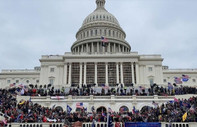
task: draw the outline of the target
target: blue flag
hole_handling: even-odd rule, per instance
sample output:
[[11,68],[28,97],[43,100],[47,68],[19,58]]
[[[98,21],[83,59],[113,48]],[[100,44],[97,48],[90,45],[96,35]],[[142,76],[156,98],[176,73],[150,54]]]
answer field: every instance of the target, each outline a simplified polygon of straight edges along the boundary
[[110,115],[109,114],[108,112],[107,121],[107,127],[113,127],[112,119]]
[[67,111],[70,115],[70,113],[72,110],[72,109],[68,104],[67,107]]
[[182,80],[183,82],[187,82],[189,80],[189,76],[187,75],[182,75]]

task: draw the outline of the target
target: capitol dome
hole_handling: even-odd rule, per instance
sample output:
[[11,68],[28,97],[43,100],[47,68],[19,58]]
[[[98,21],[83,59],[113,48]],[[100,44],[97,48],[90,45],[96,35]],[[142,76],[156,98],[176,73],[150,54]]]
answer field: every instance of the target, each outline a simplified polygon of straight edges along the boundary
[[[72,45],[71,50],[74,53],[79,53],[83,52],[90,53],[99,53],[108,52],[112,53],[121,52],[130,52],[131,48],[129,44],[125,41],[126,35],[125,33],[120,26],[118,20],[110,13],[105,9],[105,0],[96,0],[97,7],[92,13],[87,16],[83,22],[82,26],[76,34],[76,42]],[[106,38],[107,41],[104,46],[103,43],[101,39],[101,37]]]

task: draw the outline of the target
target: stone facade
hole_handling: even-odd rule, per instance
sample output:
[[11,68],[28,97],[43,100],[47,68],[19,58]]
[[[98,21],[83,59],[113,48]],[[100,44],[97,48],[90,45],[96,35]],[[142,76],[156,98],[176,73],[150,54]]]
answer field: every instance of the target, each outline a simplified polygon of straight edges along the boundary
[[[76,34],[76,40],[73,44],[71,48],[71,52],[66,53],[63,55],[58,55],[42,56],[40,60],[41,65],[40,68],[36,68],[33,70],[3,70],[0,74],[0,87],[8,87],[11,83],[22,84],[36,84],[40,85],[51,84],[57,87],[61,87],[80,86],[83,84],[95,84],[96,88],[104,84],[108,86],[113,87],[118,84],[122,84],[126,86],[131,86],[132,83],[137,86],[142,86],[149,87],[151,84],[156,83],[160,85],[165,85],[169,82],[174,83],[174,76],[179,77],[184,74],[189,76],[189,81],[183,84],[194,86],[196,85],[197,77],[197,70],[193,69],[184,69],[186,70],[179,69],[175,70],[171,70],[166,67],[163,67],[162,63],[163,59],[160,55],[152,54],[154,55],[141,55],[136,52],[132,52],[129,43],[125,40],[126,34],[121,27],[117,19],[104,8],[105,0],[96,0],[97,8],[89,15],[85,19],[81,27]],[[107,42],[102,42],[101,37],[107,38]]]

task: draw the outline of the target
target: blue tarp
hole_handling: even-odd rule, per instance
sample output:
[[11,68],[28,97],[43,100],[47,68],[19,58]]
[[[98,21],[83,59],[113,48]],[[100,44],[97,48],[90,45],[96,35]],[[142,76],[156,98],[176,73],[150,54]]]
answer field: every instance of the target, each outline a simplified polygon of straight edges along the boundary
[[149,122],[151,123],[145,122],[138,122],[134,123],[130,122],[126,122],[128,123],[125,123],[125,127],[161,127],[161,123],[153,123]]

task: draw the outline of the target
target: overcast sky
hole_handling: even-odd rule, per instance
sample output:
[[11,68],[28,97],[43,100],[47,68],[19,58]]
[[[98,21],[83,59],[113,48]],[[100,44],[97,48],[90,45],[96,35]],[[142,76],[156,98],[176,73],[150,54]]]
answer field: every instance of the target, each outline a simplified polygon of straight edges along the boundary
[[[0,0],[0,69],[29,69],[40,65],[39,60],[42,55],[62,55],[66,52],[70,52],[70,48],[75,39],[75,34],[81,26],[83,21],[96,7],[95,0]],[[197,0],[106,0],[106,9],[117,18],[121,26],[127,35],[126,39],[129,43],[131,45],[132,51],[138,51],[139,54],[161,54],[164,59],[163,65],[167,65],[171,68],[197,68]]]

